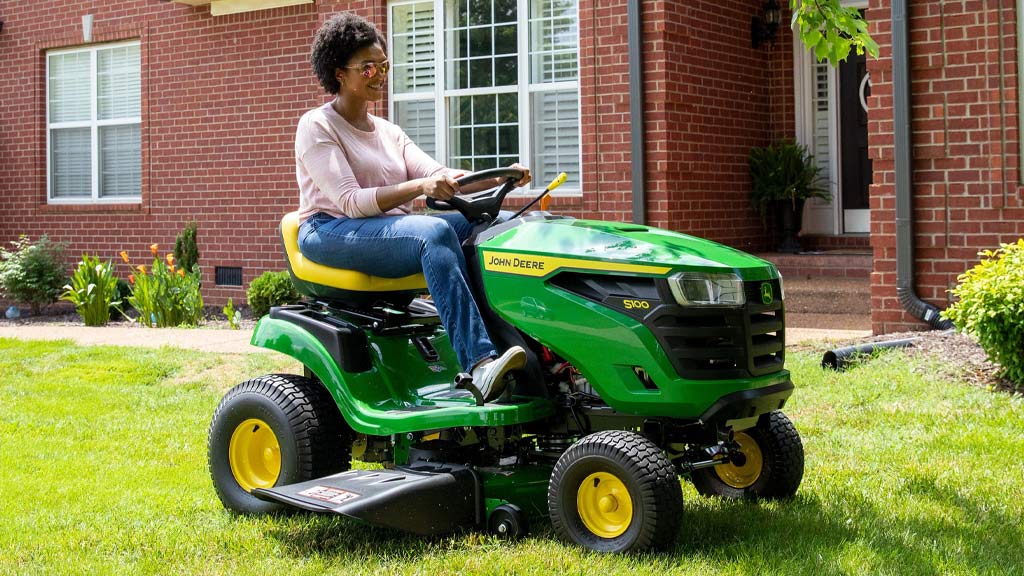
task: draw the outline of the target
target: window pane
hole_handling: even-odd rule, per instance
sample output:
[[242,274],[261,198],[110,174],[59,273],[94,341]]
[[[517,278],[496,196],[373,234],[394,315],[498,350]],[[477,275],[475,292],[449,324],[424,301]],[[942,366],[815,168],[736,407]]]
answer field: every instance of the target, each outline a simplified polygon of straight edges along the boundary
[[516,22],[517,18],[517,0],[494,0],[494,23],[511,22]]
[[509,164],[506,160],[511,157],[517,159],[519,150],[518,117],[516,93],[496,95],[457,96],[451,98],[449,113],[452,123],[449,133],[451,157],[449,165],[463,167],[470,165],[474,171]]
[[100,192],[100,197],[135,196],[141,195],[141,130],[138,124],[99,127],[100,169]]
[[395,102],[395,123],[403,128],[412,141],[420,148],[429,155],[436,158],[437,150],[435,132],[435,112],[433,100],[422,100],[418,101]]
[[568,173],[568,182],[578,184],[580,180],[579,153],[579,127],[578,98],[575,90],[536,92],[532,95],[533,129],[533,167],[536,182],[545,184],[553,179],[561,172]]
[[494,53],[498,55],[505,54],[516,54],[517,48],[516,26],[504,25],[506,26],[499,26],[494,29],[494,40],[495,46]]
[[97,83],[98,119],[103,120],[121,118],[137,118],[141,116],[140,79],[140,49],[138,45],[129,45],[100,50],[97,53]]
[[91,128],[54,129],[50,131],[50,144],[51,196],[55,198],[82,197],[90,198],[92,194],[91,169],[92,164],[91,151]]
[[49,122],[86,121],[91,120],[91,104],[90,62],[91,57],[89,52],[69,53],[50,55],[48,59]]
[[469,86],[472,88],[485,88],[493,86],[492,67],[493,61],[490,57],[486,59],[470,60],[470,71]]
[[573,81],[578,78],[578,18],[575,0],[531,0],[530,30],[531,82],[535,83]]
[[434,21],[433,4],[429,1],[414,4],[395,6],[392,13],[393,39],[392,53],[391,57],[394,64],[393,73],[394,93],[431,92],[435,83]]
[[491,24],[492,20],[491,15],[491,2],[488,0],[469,0],[469,24],[473,26],[478,25],[486,25]]

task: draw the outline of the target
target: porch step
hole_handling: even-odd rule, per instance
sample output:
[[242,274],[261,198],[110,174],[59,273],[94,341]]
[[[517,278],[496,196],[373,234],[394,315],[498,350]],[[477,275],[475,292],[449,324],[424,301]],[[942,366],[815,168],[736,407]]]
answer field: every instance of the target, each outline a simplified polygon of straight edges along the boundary
[[871,250],[859,249],[847,249],[817,252],[806,252],[795,254],[767,253],[756,255],[775,264],[788,284],[790,280],[801,278],[856,278],[869,279],[872,270],[873,258]]
[[818,277],[809,279],[803,278],[785,279],[786,326],[792,328],[806,328],[836,330],[871,330],[870,307],[870,284],[868,278],[840,278]]

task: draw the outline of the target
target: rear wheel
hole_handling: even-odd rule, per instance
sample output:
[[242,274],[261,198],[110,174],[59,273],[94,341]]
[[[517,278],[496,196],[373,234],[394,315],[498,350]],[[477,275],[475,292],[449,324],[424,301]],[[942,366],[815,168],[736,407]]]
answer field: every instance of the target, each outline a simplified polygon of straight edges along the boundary
[[552,473],[548,494],[548,507],[554,530],[562,538],[594,550],[605,552],[623,552],[665,546],[674,541],[680,524],[682,512],[682,498],[680,486],[672,464],[657,446],[641,435],[627,431],[605,431],[589,435],[571,446],[559,459]]
[[236,513],[266,513],[281,510],[281,505],[260,500],[251,494],[252,489],[285,485],[320,477],[345,470],[349,468],[350,438],[347,427],[329,393],[318,381],[298,376],[281,374],[264,376],[243,382],[227,393],[216,410],[210,428],[208,446],[208,464],[217,494],[226,508]]
[[800,436],[791,422],[783,413],[776,411],[763,416],[754,428],[735,433],[735,441],[739,444],[741,456],[739,461],[695,471],[692,475],[693,484],[701,495],[743,499],[776,499],[793,497],[801,483],[804,466],[804,453]]

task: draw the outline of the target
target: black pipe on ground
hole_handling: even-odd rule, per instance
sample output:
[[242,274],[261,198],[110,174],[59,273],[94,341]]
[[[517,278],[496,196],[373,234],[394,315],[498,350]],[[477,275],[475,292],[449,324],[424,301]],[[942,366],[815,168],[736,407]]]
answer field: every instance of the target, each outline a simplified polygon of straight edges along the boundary
[[822,368],[830,368],[837,371],[841,371],[850,366],[857,357],[872,354],[875,350],[891,348],[901,348],[911,346],[919,337],[908,338],[888,341],[868,343],[841,348],[825,352],[821,364]]

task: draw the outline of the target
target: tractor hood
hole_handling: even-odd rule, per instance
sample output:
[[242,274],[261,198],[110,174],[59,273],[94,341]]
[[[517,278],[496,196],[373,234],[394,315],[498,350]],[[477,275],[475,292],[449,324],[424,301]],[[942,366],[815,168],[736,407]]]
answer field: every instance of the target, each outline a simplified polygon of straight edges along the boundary
[[666,275],[681,271],[734,272],[747,281],[776,279],[780,276],[773,264],[738,250],[707,240],[683,234],[640,225],[568,218],[529,217],[490,229],[477,240],[484,270],[532,276],[545,276],[559,269],[580,268],[616,273]]

